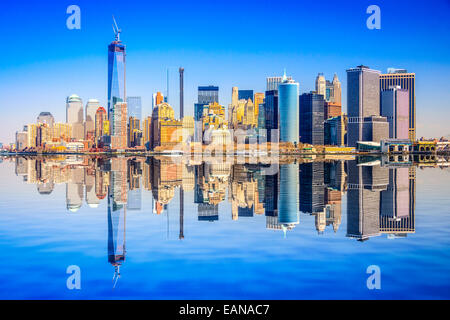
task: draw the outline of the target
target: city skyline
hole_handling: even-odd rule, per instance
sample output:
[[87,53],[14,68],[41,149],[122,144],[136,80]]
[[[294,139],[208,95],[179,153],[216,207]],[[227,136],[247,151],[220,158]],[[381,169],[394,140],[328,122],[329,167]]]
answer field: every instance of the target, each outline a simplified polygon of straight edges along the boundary
[[[113,13],[124,31],[121,35],[127,46],[127,92],[132,96],[142,96],[143,118],[150,113],[153,92],[166,92],[166,72],[169,68],[170,82],[169,100],[178,115],[178,89],[177,64],[185,67],[185,115],[192,115],[198,86],[217,85],[220,89],[220,104],[227,106],[231,99],[231,87],[236,86],[256,92],[264,92],[266,77],[279,76],[284,67],[300,85],[300,94],[314,90],[316,73],[322,73],[330,80],[335,72],[342,81],[342,91],[346,92],[345,69],[363,63],[383,73],[390,67],[403,68],[417,74],[417,136],[438,137],[450,134],[444,120],[449,111],[450,98],[446,89],[445,74],[450,68],[448,60],[449,45],[445,38],[450,36],[444,32],[446,21],[442,20],[432,34],[426,31],[433,26],[433,22],[416,26],[424,28],[415,41],[394,37],[391,33],[402,30],[402,19],[417,17],[420,10],[405,9],[404,18],[394,21],[394,14],[400,5],[381,4],[383,22],[381,30],[368,30],[365,26],[365,5],[352,6],[346,3],[337,8],[342,17],[354,15],[351,22],[339,25],[342,31],[359,26],[353,36],[361,35],[360,44],[342,48],[349,41],[343,41],[341,37],[329,38],[329,44],[315,47],[316,41],[312,39],[311,18],[298,22],[293,31],[281,38],[284,46],[277,46],[273,42],[261,43],[257,49],[249,49],[242,45],[242,35],[236,34],[236,40],[227,47],[219,43],[215,46],[197,45],[192,36],[182,42],[173,28],[154,28],[155,44],[163,34],[167,39],[159,46],[145,45],[147,28],[132,20],[129,13],[136,11],[131,7],[117,6],[117,12],[106,12],[87,3],[81,2],[82,23],[81,30],[68,30],[63,22],[59,27],[50,17],[60,6],[44,12],[51,5],[43,3],[39,11],[50,20],[36,27],[39,33],[46,27],[55,40],[64,36],[68,43],[79,42],[83,49],[74,48],[70,51],[65,50],[65,44],[47,43],[47,49],[32,56],[27,55],[16,41],[2,61],[0,78],[4,84],[2,88],[4,118],[0,132],[0,142],[7,143],[14,140],[14,133],[26,123],[31,123],[41,111],[51,112],[57,122],[63,121],[64,110],[61,101],[74,92],[84,100],[97,99],[102,107],[107,107],[106,83],[107,69],[105,46],[111,39],[110,18]],[[26,30],[31,27],[23,12],[24,25],[13,32],[16,40],[27,36]],[[291,16],[271,3],[266,3],[266,8],[257,8],[260,15],[267,16],[269,7],[275,6],[274,14]],[[317,6],[309,4],[302,7],[315,16],[321,14],[326,17],[330,12],[319,11]],[[305,37],[300,47],[296,47],[289,41],[285,41],[287,36]],[[214,9],[216,5],[202,3],[197,14]],[[434,7],[432,12],[435,16],[441,14],[437,8],[448,9],[448,4],[441,2]],[[367,47],[375,41],[385,44],[389,49]],[[217,40],[229,38],[220,28],[216,33]],[[427,43],[430,50],[423,54],[416,46]],[[92,10],[100,10],[100,18],[92,21]],[[191,20],[180,17],[179,22],[194,27]],[[3,23],[16,24],[9,17],[5,17]],[[174,14],[182,11],[183,5],[178,4]],[[346,112],[346,97],[343,93],[343,111]],[[165,10],[164,5],[159,4],[154,10]],[[253,27],[244,25],[243,30],[253,31]],[[280,32],[280,28],[276,27],[268,33]],[[28,111],[19,114],[15,111],[21,108]],[[32,80],[39,74],[39,84]],[[18,90],[24,90],[27,94],[18,95]],[[255,2],[249,1],[244,6],[252,6]],[[431,9],[424,5],[422,13]],[[192,44],[186,45],[186,40],[192,40]],[[304,32],[297,28],[303,27],[307,27]],[[288,4],[291,9],[297,4]],[[227,9],[221,15],[231,12]],[[441,41],[433,42],[439,36]],[[437,111],[443,117],[436,117]],[[86,74],[90,80],[85,80]],[[63,76],[65,81],[59,81]]]

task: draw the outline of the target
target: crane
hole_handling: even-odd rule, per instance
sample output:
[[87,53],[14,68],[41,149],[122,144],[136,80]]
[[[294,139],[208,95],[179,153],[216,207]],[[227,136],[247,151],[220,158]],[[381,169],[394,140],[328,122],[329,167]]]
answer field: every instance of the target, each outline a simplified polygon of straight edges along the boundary
[[120,34],[122,30],[118,28],[114,15],[112,16],[113,20],[113,25],[112,25],[115,36],[115,40],[119,42],[120,42]]

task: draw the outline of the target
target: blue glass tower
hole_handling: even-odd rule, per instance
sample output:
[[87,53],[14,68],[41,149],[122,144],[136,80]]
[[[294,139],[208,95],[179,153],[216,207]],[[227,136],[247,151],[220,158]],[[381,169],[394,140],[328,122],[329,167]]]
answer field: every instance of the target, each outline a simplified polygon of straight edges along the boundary
[[299,216],[297,208],[298,208],[299,183],[298,164],[288,164],[280,166],[279,173],[280,177],[278,210],[278,222],[284,231],[293,229],[299,222]]
[[293,80],[288,80],[284,72],[283,82],[279,84],[278,94],[279,114],[280,141],[287,142],[298,142],[299,140],[299,84]]
[[133,117],[142,121],[142,106],[141,97],[137,96],[135,97],[131,97],[131,96],[126,98],[128,115],[129,117]]
[[324,145],[324,109],[325,103],[323,95],[315,93],[305,93],[300,96],[300,116],[299,120],[300,124],[300,141],[304,143],[320,145]]
[[121,29],[114,29],[115,33],[115,39],[108,47],[108,115],[112,115],[112,110],[114,106],[117,102],[125,102],[126,92],[126,85],[125,81],[126,75],[125,73],[126,69],[126,54],[125,45],[121,43],[120,36]]
[[244,99],[246,100],[251,99],[253,102],[254,100],[254,95],[253,90],[239,90],[238,93],[238,98],[239,100]]

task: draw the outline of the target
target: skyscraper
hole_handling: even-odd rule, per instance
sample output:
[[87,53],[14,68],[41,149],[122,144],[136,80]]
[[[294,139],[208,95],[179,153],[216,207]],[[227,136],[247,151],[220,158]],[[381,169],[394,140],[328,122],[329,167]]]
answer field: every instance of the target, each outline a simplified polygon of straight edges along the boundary
[[260,109],[260,105],[264,103],[264,93],[258,93],[258,92],[254,94],[254,100],[255,116],[255,121],[254,121],[258,127],[258,118]]
[[380,71],[373,70],[365,66],[357,66],[359,67],[347,70],[347,94],[348,116],[348,146],[355,147],[358,141],[373,141],[378,142],[383,138],[387,138],[388,134],[388,125],[385,118],[380,117]]
[[111,122],[111,117],[115,104],[119,102],[126,102],[126,50],[125,45],[121,43],[120,37],[121,29],[114,29],[115,33],[115,39],[108,47],[108,115]]
[[100,105],[99,101],[96,99],[89,99],[86,105],[85,114],[85,138],[91,140],[95,137],[95,121],[96,113]]
[[141,127],[140,120],[134,117],[130,116],[128,122],[128,147],[135,147],[142,146],[143,144],[143,137]]
[[126,98],[127,104],[128,117],[133,117],[136,119],[142,120],[142,104],[141,97],[139,96],[130,96]]
[[236,106],[238,104],[239,98],[239,92],[238,94],[239,90],[238,87],[232,87],[232,100],[231,104],[232,106]]
[[409,91],[401,88],[400,86],[391,86],[391,88],[382,91],[381,108],[381,115],[387,117],[389,124],[389,138],[402,139],[409,139]]
[[203,113],[208,107],[210,103],[219,102],[219,87],[210,85],[211,86],[198,86],[198,101],[194,105],[194,116],[195,126],[194,137],[194,141],[199,142],[203,142],[203,125],[202,121]]
[[50,127],[52,127],[54,123],[54,118],[50,112],[41,112],[37,118],[37,123],[40,124],[46,124]]
[[341,84],[336,73],[334,76],[332,82],[333,89],[333,93],[334,94],[330,95],[330,102],[331,102],[339,106],[342,106],[342,102],[341,97],[342,95]]
[[279,130],[278,132],[279,124],[278,90],[265,91],[264,115],[265,125],[266,128],[267,142],[279,142]]
[[115,105],[110,115],[111,119],[110,123],[111,145],[111,149],[125,149],[127,146],[127,104],[124,102],[119,102],[115,104]]
[[67,97],[66,102],[66,123],[71,124],[73,132],[73,138],[80,140],[84,139],[83,112],[83,106],[81,98],[75,94],[70,95],[72,96]]
[[319,73],[317,77],[316,76],[315,86],[315,90],[317,93],[318,94],[323,95],[324,99],[326,99],[326,81],[324,76],[323,73]]
[[278,205],[279,209],[278,214],[278,222],[284,231],[293,229],[299,222],[298,206],[299,184],[299,169],[297,164],[287,164],[279,167],[280,172],[279,199]]
[[415,86],[415,73],[408,73],[407,70],[401,69],[395,69],[389,68],[387,74],[380,74],[380,82],[381,90],[389,89],[390,86],[398,86],[409,91],[409,139],[414,141],[416,138],[416,109]]
[[110,132],[105,132],[104,127],[105,129],[105,124],[108,120],[106,111],[103,107],[99,107],[96,112],[95,119],[95,143],[97,144],[99,143],[99,139],[104,135],[108,135],[109,133]]
[[325,99],[325,108],[324,119],[327,120],[328,118],[342,116],[341,89],[341,84],[336,74],[335,74],[332,82],[326,80],[326,92],[324,97]]
[[115,271],[113,281],[117,281],[118,277],[120,277],[120,267],[125,260],[126,252],[126,214],[127,192],[126,184],[127,180],[126,171],[126,167],[127,163],[125,158],[115,158],[110,160],[111,162],[111,183],[108,189],[108,262],[115,267]]
[[161,92],[157,92],[152,95],[152,109],[156,107],[158,105],[164,102],[164,97]]
[[180,83],[180,118],[181,120],[184,116],[184,68],[180,67],[179,69]]
[[286,142],[290,142],[295,143],[299,141],[299,84],[293,80],[288,80],[285,72],[283,78],[283,82],[280,84],[278,89],[279,93],[279,119],[280,137],[280,141]]
[[[266,80],[266,91],[271,91],[276,90],[277,92],[279,84],[282,83],[283,79],[283,77],[277,76],[275,77],[267,77]],[[287,80],[292,80],[292,77],[288,75]]]
[[313,214],[323,211],[325,204],[324,172],[324,162],[313,162],[311,163],[304,163],[299,165],[300,177],[299,208],[301,212]]
[[356,161],[350,161],[347,163],[348,169],[348,175],[347,216],[347,237],[355,238],[361,241],[367,240],[371,237],[380,235],[380,192],[387,189],[389,178],[389,169],[382,167],[376,162],[357,163]]
[[210,85],[211,86],[199,86],[198,89],[198,104],[202,104],[206,105],[210,103],[217,102],[218,104],[219,100],[219,87]]
[[254,99],[253,94],[253,90],[239,90],[238,93],[238,98],[239,100],[244,99],[246,100],[251,99],[253,101]]
[[300,127],[300,141],[304,143],[319,145],[324,145],[324,96],[320,94],[315,93],[305,93],[300,96],[300,113],[299,117]]

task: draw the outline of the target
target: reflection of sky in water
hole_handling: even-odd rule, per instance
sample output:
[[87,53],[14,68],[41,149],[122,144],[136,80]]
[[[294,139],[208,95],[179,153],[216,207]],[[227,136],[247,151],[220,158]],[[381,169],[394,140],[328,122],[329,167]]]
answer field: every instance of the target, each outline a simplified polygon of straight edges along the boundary
[[[336,232],[328,225],[320,235],[316,229],[316,216],[302,212],[298,216],[298,222],[288,213],[285,218],[296,225],[287,231],[285,239],[281,228],[266,229],[266,215],[238,216],[238,221],[233,221],[233,203],[229,202],[229,188],[224,200],[219,203],[219,220],[212,222],[198,220],[198,204],[194,202],[194,190],[184,191],[184,240],[179,240],[179,193],[177,188],[172,199],[159,216],[154,213],[154,202],[151,191],[142,189],[140,210],[134,199],[126,213],[126,256],[120,267],[120,278],[113,290],[114,268],[108,258],[108,198],[101,200],[96,208],[83,203],[76,213],[67,210],[66,195],[66,184],[55,184],[53,192],[38,194],[37,185],[24,183],[14,172],[14,164],[6,160],[0,166],[0,247],[2,254],[2,269],[0,273],[0,298],[88,298],[136,298],[219,299],[246,298],[263,299],[334,298],[449,298],[450,280],[449,253],[450,201],[448,194],[450,171],[437,169],[417,170],[415,216],[415,233],[403,238],[389,239],[385,233],[362,242],[348,237],[347,212],[348,191],[342,198],[342,221]],[[314,184],[301,184],[318,169],[305,166],[301,176],[296,175],[298,164],[280,169],[280,212],[285,206],[299,209],[295,188],[284,176],[301,179],[300,196],[320,193]],[[380,265],[382,275],[380,291],[369,291],[366,287],[366,268],[370,265]],[[66,289],[66,268],[70,265],[79,265],[81,269],[81,291]],[[380,204],[386,215],[405,215],[403,206],[396,213],[388,193],[379,196],[385,200]],[[398,175],[398,197],[404,201],[404,176]],[[300,204],[314,209],[314,201]],[[397,178],[392,174],[387,174],[387,182]],[[362,172],[361,179],[370,179]],[[236,180],[241,173],[234,172]]]

